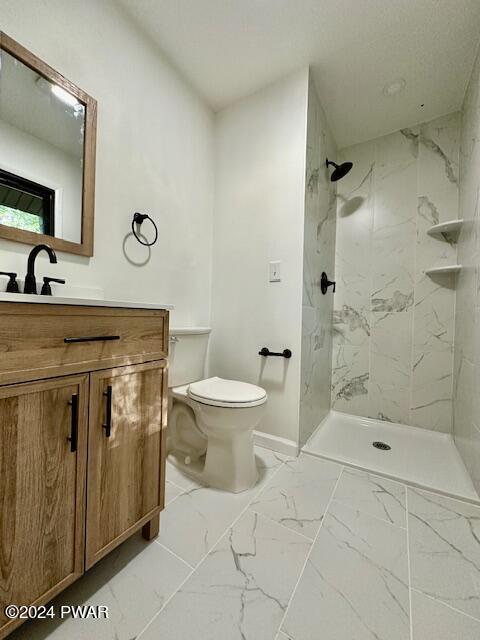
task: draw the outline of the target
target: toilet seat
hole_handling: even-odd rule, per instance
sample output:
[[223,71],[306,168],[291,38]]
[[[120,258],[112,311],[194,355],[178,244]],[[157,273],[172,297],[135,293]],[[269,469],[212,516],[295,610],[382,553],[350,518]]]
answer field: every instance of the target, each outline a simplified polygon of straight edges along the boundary
[[189,397],[202,404],[219,407],[236,408],[245,408],[252,407],[264,404],[267,400],[267,395],[264,389],[253,384],[232,380],[223,379],[218,377],[215,377],[190,384],[187,392]]

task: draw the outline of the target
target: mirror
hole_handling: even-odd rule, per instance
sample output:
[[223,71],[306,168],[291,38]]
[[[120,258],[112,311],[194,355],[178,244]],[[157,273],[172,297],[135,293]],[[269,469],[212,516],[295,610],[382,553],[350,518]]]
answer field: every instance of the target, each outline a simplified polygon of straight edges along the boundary
[[0,31],[0,237],[30,244],[48,243],[54,249],[87,256],[93,256],[94,181],[95,167],[96,101],[12,39]]

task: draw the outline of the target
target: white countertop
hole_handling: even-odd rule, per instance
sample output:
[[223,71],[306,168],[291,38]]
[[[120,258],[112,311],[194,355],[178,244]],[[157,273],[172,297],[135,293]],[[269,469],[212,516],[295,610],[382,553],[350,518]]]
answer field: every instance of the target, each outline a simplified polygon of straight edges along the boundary
[[29,294],[20,294],[0,292],[0,302],[34,303],[43,304],[63,305],[86,306],[117,308],[149,309],[152,310],[174,310],[173,305],[168,304],[112,300],[100,299],[92,299],[72,297],[49,296],[45,296]]

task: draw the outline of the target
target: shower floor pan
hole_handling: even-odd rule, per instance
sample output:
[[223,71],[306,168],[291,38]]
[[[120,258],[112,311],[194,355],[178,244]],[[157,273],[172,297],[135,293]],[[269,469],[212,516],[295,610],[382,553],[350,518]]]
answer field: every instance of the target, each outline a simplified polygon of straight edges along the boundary
[[[326,458],[351,466],[367,470],[377,474],[448,495],[476,502],[480,501],[454,442],[452,436],[415,427],[392,423],[331,411],[303,447],[303,452],[316,456]],[[377,442],[380,449],[372,445]],[[390,449],[382,447],[384,442]]]

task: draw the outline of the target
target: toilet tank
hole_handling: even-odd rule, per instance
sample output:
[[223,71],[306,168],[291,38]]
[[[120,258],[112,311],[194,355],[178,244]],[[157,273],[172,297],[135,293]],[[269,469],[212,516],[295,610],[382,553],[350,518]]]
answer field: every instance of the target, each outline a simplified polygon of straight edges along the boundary
[[170,335],[169,370],[168,383],[169,387],[176,387],[188,384],[195,381],[205,379],[205,373],[208,342],[211,329],[206,327],[193,327],[189,328],[170,328]]

